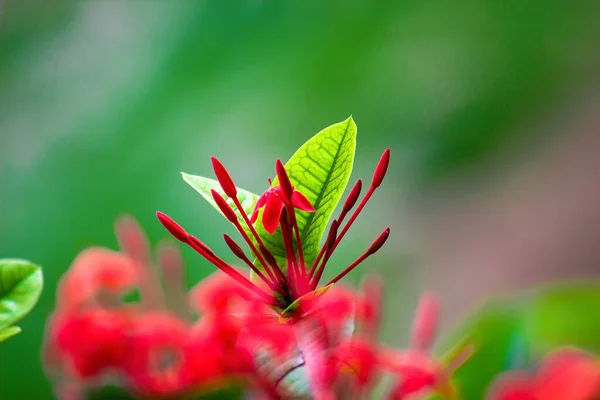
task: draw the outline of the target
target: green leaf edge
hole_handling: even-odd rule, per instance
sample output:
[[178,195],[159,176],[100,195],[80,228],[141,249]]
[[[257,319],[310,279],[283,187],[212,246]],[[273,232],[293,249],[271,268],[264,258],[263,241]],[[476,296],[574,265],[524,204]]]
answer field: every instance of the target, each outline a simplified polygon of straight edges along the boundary
[[[198,175],[194,175],[183,172],[181,172],[182,177],[186,183],[192,187],[195,190],[222,215],[223,215],[221,211],[210,194],[210,190],[205,191],[198,187],[196,182],[193,181],[196,179],[201,180],[205,182],[223,196],[226,201],[231,205],[234,210],[243,229],[248,233],[250,238],[253,238],[249,228],[247,227],[243,218],[233,203],[233,201],[222,190],[217,180]],[[250,205],[243,208],[247,215],[251,214],[258,200],[259,196],[247,190],[238,187],[238,197],[243,207],[246,199],[240,200],[240,194],[250,197]]]
[[18,334],[22,331],[20,327],[16,326],[13,326],[15,325],[0,329],[0,343],[1,343],[13,337]]
[[31,299],[30,304],[21,311],[16,317],[8,319],[4,322],[0,322],[0,329],[4,329],[19,321],[27,315],[32,310],[39,300],[40,297],[43,290],[43,273],[41,267],[27,260],[21,259],[11,258],[9,259],[0,259],[0,266],[10,264],[25,264],[33,268],[32,272],[23,279],[19,284],[28,279],[35,279],[38,283]]
[[[342,197],[347,186],[353,169],[356,147],[356,140],[358,129],[352,115],[346,119],[337,123],[332,124],[322,129],[299,147],[285,164],[286,171],[290,174],[290,164],[299,153],[303,152],[310,142],[326,131],[335,126],[346,124],[344,134],[345,135],[352,131],[352,158],[348,165],[348,171],[343,178],[345,181],[334,204],[328,204],[330,208],[327,212],[326,221],[320,229],[319,237],[316,240],[316,244],[311,252],[307,251],[306,241],[309,230],[320,209],[319,204],[323,197],[323,191],[319,196],[319,198],[313,206],[317,211],[313,213],[308,213],[307,222],[301,230],[300,236],[304,247],[304,254],[307,264],[310,265],[318,253],[323,236],[335,209]],[[260,223],[260,217],[256,224],[259,235],[267,247],[272,251],[275,246],[273,243],[273,236],[282,234],[279,227],[276,232],[272,235],[266,232]],[[279,251],[275,256],[280,258],[285,249],[281,246],[276,246]],[[271,187],[279,186],[279,182],[276,176],[272,183]],[[328,181],[335,169],[335,165],[328,173]],[[300,211],[296,211],[296,216],[305,212]],[[339,155],[338,152],[333,159],[337,159]],[[293,185],[294,176],[290,176]]]

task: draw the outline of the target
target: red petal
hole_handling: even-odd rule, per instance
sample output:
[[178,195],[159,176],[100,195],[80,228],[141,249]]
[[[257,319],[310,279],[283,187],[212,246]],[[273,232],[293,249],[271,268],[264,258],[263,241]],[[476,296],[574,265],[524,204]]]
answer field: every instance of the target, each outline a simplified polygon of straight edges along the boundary
[[128,353],[127,336],[131,323],[130,315],[122,311],[111,311],[100,309],[90,309],[76,315],[55,315],[48,330],[49,336],[47,345],[53,347],[56,352],[69,370],[60,372],[70,373],[82,378],[92,377],[117,366],[123,362],[123,356]]
[[259,209],[265,206],[267,199],[269,195],[270,189],[269,189],[260,196],[255,206],[250,219],[250,222],[254,224],[256,221],[258,217]]
[[554,351],[546,356],[542,362],[542,366],[538,374],[536,389],[536,393],[539,398],[548,399],[564,399],[583,400],[595,398],[600,394],[600,364],[589,354],[579,350],[567,348]]
[[284,207],[283,201],[277,196],[272,195],[268,196],[264,211],[262,217],[262,222],[265,229],[271,234],[275,232],[279,223],[281,213]]
[[265,205],[271,189],[269,189],[260,196],[255,206],[255,210],[257,210],[264,206]]
[[254,224],[258,218],[258,208],[255,208],[251,215],[250,220],[251,223]]
[[58,289],[58,295],[60,307],[66,307],[70,309],[77,308],[94,296],[101,290],[118,296],[131,288],[139,282],[139,265],[135,260],[123,254],[102,248],[89,248],[79,254],[68,271],[61,280]]
[[412,337],[412,345],[414,349],[424,351],[429,349],[433,340],[437,329],[439,309],[439,304],[436,298],[432,294],[425,292],[421,296],[413,324]]
[[294,190],[292,196],[292,203],[293,207],[304,211],[311,212],[315,212],[315,210],[313,206],[312,206],[310,202],[301,192]]

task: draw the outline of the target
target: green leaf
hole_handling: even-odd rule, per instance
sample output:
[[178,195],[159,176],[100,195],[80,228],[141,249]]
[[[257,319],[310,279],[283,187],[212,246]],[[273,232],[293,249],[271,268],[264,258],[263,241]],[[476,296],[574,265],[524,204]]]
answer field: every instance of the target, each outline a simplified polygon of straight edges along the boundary
[[6,328],[0,329],[0,343],[16,335],[21,332],[21,328],[17,326],[11,326]]
[[525,296],[512,297],[508,299],[499,299],[478,310],[467,322],[462,324],[438,349],[442,351],[449,348],[462,338],[467,337],[472,340],[475,347],[475,353],[455,375],[455,381],[462,399],[483,399],[488,386],[499,373],[514,368],[520,369],[528,367],[529,359],[534,362],[550,351],[562,346],[577,346],[595,353],[600,352],[600,320],[590,316],[596,316],[600,307],[600,281],[591,281],[583,284],[575,283],[541,289]]
[[487,387],[497,374],[505,370],[510,362],[511,348],[515,335],[519,333],[520,318],[516,309],[501,302],[488,304],[477,312],[465,323],[440,345],[438,353],[442,354],[446,353],[467,337],[475,347],[474,353],[460,369],[453,375],[453,382],[456,386],[460,399],[471,400],[477,400],[485,398]]
[[[250,231],[247,227],[240,212],[235,205],[233,199],[228,197],[221,188],[220,184],[216,180],[200,176],[191,175],[186,173],[182,173],[182,178],[218,211],[222,213],[213,198],[211,192],[213,189],[219,193],[225,199],[235,212],[241,225],[249,235],[251,238],[252,236]],[[237,196],[245,213],[249,216],[253,211],[258,200],[258,196],[255,194],[243,189],[237,188]]]
[[577,346],[596,353],[600,353],[600,318],[592,317],[600,314],[600,281],[590,281],[583,283],[576,283],[544,289],[530,301],[527,307],[523,307],[523,316],[524,332],[533,344],[533,349],[538,353],[543,353],[560,346],[569,345]]
[[43,285],[43,280],[41,268],[25,260],[11,259],[0,260],[0,329],[7,327],[13,324],[27,314],[33,307],[39,298]]
[[[305,258],[307,265],[311,264],[318,254],[320,242],[329,220],[345,189],[351,174],[356,145],[357,126],[351,117],[344,121],[325,128],[301,146],[286,164],[285,168],[295,189],[303,193],[317,211],[310,213],[296,210],[296,215]],[[266,247],[277,257],[285,257],[285,249],[280,228],[272,236],[262,226],[259,219],[257,223],[257,230]],[[273,186],[278,184],[278,179],[274,179]]]

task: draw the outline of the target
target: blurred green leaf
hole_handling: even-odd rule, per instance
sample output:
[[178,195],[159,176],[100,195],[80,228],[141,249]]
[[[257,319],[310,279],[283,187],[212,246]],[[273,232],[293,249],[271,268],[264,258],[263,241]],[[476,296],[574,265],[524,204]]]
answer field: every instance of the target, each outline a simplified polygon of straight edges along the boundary
[[[211,194],[211,190],[215,190],[225,199],[235,212],[241,225],[252,238],[251,231],[247,227],[241,214],[234,203],[233,199],[229,198],[222,189],[218,181],[208,178],[182,173],[183,179],[192,187],[220,213],[222,214]],[[258,200],[258,196],[244,189],[237,188],[237,197],[241,204],[244,211],[247,215],[251,214]]]
[[21,328],[17,326],[11,326],[6,328],[0,329],[0,343],[16,335],[21,332]]
[[15,323],[28,313],[33,307],[39,298],[43,285],[43,280],[41,268],[25,260],[11,259],[0,260],[0,329],[4,328]]
[[[357,128],[353,119],[350,117],[345,121],[329,126],[318,133],[299,148],[286,164],[285,168],[292,184],[296,189],[306,196],[316,211],[312,213],[297,210],[296,215],[306,263],[310,264],[314,261],[319,250],[320,241],[330,218],[344,191],[350,177],[353,165],[356,143]],[[285,257],[285,249],[280,228],[272,236],[257,222],[257,230],[268,249],[277,257]],[[278,182],[275,178],[272,186],[277,186]]]
[[139,398],[134,395],[127,389],[116,386],[111,385],[107,385],[99,388],[94,388],[86,392],[85,397],[86,400],[134,400]]
[[483,399],[488,385],[497,374],[506,369],[508,360],[510,356],[510,350],[513,339],[520,329],[520,317],[514,308],[501,302],[487,304],[477,312],[466,322],[458,327],[438,348],[440,354],[444,354],[458,343],[463,341],[467,337],[474,346],[474,353],[467,361],[455,374],[453,380],[458,390],[461,399],[470,400],[478,400]]
[[581,347],[600,354],[600,291],[600,281],[567,285],[547,289],[540,292],[523,311],[523,317],[524,331],[537,352],[542,353],[559,346],[570,345]]
[[591,351],[600,352],[600,320],[596,317],[600,309],[600,282],[591,282],[583,284],[572,284],[538,290],[531,296],[514,300],[499,300],[489,304],[478,311],[465,323],[460,325],[440,346],[438,350],[446,350],[467,336],[475,346],[475,353],[455,375],[455,381],[463,399],[483,399],[487,387],[498,374],[506,370],[525,368],[529,358],[540,358],[547,352],[561,346],[576,346]]

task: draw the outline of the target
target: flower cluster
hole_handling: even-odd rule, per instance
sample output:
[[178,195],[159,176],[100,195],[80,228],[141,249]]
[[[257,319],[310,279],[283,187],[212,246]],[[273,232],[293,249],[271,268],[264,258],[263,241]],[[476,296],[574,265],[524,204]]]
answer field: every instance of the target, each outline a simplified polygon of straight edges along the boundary
[[[311,212],[316,211],[303,194],[293,187],[282,162],[277,159],[276,166],[277,177],[281,185],[269,189],[260,197],[251,216],[247,215],[237,195],[237,189],[227,170],[216,158],[212,158],[214,171],[223,191],[234,203],[237,213],[219,192],[212,189],[211,194],[216,204],[222,213],[236,228],[248,245],[260,266],[254,264],[239,245],[228,235],[223,236],[230,250],[254,272],[261,282],[253,282],[219,257],[201,240],[185,231],[180,225],[161,212],[157,213],[159,220],[175,238],[188,245],[210,262],[251,292],[255,299],[289,316],[298,316],[311,308],[306,304],[311,304],[331,285],[337,282],[366,259],[378,251],[389,237],[390,229],[386,228],[367,250],[354,262],[318,291],[318,287],[325,268],[333,252],[382,181],[389,165],[390,153],[389,148],[383,154],[378,164],[369,189],[356,209],[344,225],[344,220],[357,203],[362,187],[362,181],[358,180],[344,204],[341,215],[332,222],[327,240],[312,265],[306,264],[302,246],[301,234],[296,216],[296,209]],[[267,248],[252,221],[256,221],[262,207],[262,221],[267,232],[274,233],[280,226],[286,254],[285,266],[280,266],[275,257]],[[242,217],[245,227],[239,222],[238,213]]]
[[[46,368],[56,381],[58,398],[68,399],[84,398],[87,391],[113,382],[146,399],[199,394],[228,385],[241,385],[265,399],[299,399],[303,398],[340,399],[365,398],[383,374],[395,375],[397,383],[388,395],[388,399],[402,399],[413,393],[432,390],[451,395],[450,374],[470,353],[469,347],[450,364],[439,363],[428,353],[437,323],[438,303],[431,295],[424,294],[415,319],[411,348],[402,351],[383,347],[377,341],[382,285],[374,276],[365,279],[361,292],[342,286],[332,287],[299,318],[282,318],[278,311],[224,273],[217,272],[203,280],[182,298],[181,266],[178,252],[172,247],[161,247],[158,252],[158,264],[163,277],[163,285],[159,285],[151,267],[143,234],[133,219],[125,218],[117,225],[117,234],[124,248],[121,253],[97,247],[85,250],[76,259],[59,286],[57,308],[49,323],[45,347]],[[141,297],[140,302],[125,302],[121,296],[137,288]]]
[[[90,248],[80,253],[60,282],[57,295],[57,307],[48,324],[44,352],[46,369],[57,382],[57,390],[61,398],[83,398],[85,392],[110,382],[119,384],[144,397],[171,396],[195,390],[203,390],[224,384],[224,379],[233,379],[244,372],[243,357],[236,352],[234,342],[240,327],[239,322],[223,309],[228,306],[215,300],[215,278],[222,287],[219,292],[229,289],[228,282],[222,283],[219,277],[208,279],[192,291],[196,303],[189,303],[183,281],[179,250],[167,245],[158,248],[157,257],[163,279],[161,284],[151,259],[144,234],[133,218],[123,218],[117,225],[117,234],[122,247],[121,253],[102,248]],[[140,301],[125,302],[122,296],[134,290],[138,290]],[[193,323],[192,311],[199,313],[200,317]],[[214,301],[209,304],[204,300],[208,296]]]
[[[447,356],[438,360],[431,351],[438,325],[439,303],[432,294],[423,293],[414,319],[410,345],[405,349],[392,349],[378,342],[382,281],[370,275],[357,291],[338,282],[383,246],[391,231],[386,228],[361,255],[326,284],[321,281],[338,245],[384,180],[390,161],[390,149],[384,150],[362,199],[363,182],[359,179],[349,192],[338,217],[331,221],[323,246],[314,248],[348,180],[354,154],[354,142],[347,137],[353,126],[352,119],[326,129],[312,139],[285,165],[278,159],[275,164],[276,178],[260,197],[238,188],[221,161],[211,158],[216,181],[194,176],[193,186],[231,222],[246,243],[249,253],[226,233],[223,239],[235,257],[248,267],[245,271],[230,263],[164,213],[156,213],[160,223],[178,240],[188,245],[219,270],[187,291],[179,251],[170,245],[160,246],[154,261],[143,232],[132,218],[119,220],[116,231],[122,251],[94,248],[81,252],[62,279],[57,292],[57,306],[47,328],[44,350],[46,369],[56,382],[58,398],[71,400],[85,397],[87,391],[113,383],[141,398],[195,398],[215,389],[234,386],[242,389],[248,398],[291,400],[365,399],[373,396],[384,376],[393,384],[377,398],[402,400],[435,393],[447,399],[459,398],[452,375],[472,354],[475,346],[466,340]],[[496,400],[562,399],[591,400],[599,393],[598,380],[600,370],[598,363],[578,353],[565,352],[548,360],[538,375],[513,374],[500,378],[489,396]],[[321,178],[319,192],[309,184]],[[132,301],[125,296],[137,292],[140,300]],[[334,154],[343,154],[338,160],[329,160]]]

